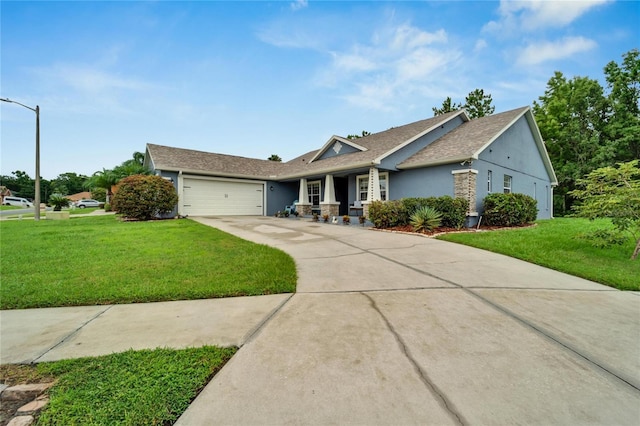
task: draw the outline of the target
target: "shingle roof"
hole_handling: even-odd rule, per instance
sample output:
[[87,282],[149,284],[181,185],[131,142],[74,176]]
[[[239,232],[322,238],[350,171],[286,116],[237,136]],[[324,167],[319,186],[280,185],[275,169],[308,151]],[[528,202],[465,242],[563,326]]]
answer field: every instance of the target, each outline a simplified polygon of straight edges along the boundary
[[[464,113],[460,110],[397,127],[357,139],[356,143],[367,151],[354,152],[321,159],[314,159],[331,146],[334,136],[319,150],[310,151],[285,163],[264,160],[149,144],[147,150],[156,169],[192,172],[199,172],[205,174],[267,179],[267,178],[290,179],[339,171],[366,167],[395,151],[398,147],[411,142],[427,132]],[[503,132],[517,119],[528,111],[529,106],[465,122],[398,165],[399,168],[410,168],[425,165],[452,162],[460,158],[471,158],[476,155]]]
[[166,170],[184,170],[202,172],[206,174],[219,174],[258,178],[263,178],[280,174],[283,168],[283,164],[278,162],[228,155],[186,149],[176,148],[152,144],[147,144],[147,148],[155,169]]
[[530,107],[523,107],[517,109],[468,121],[424,148],[398,165],[399,168],[408,168],[421,165],[442,163],[452,160],[472,157],[485,147],[504,131],[515,120],[525,113]]
[[308,162],[321,151],[326,149],[333,137],[329,141],[321,150],[308,153],[286,163],[289,167],[282,171],[287,175],[321,173],[325,171],[346,169],[357,166],[370,165],[375,160],[383,156],[396,148],[400,145],[415,138],[431,129],[436,127],[456,116],[461,115],[460,110],[397,127],[357,139],[355,143],[367,149],[367,151],[355,152]]

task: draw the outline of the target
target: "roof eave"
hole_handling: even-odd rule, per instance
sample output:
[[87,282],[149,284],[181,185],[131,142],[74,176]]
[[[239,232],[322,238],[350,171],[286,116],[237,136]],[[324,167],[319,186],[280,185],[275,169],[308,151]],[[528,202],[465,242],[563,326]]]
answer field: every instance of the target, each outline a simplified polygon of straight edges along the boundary
[[330,167],[311,171],[302,171],[286,175],[279,175],[275,178],[278,180],[283,180],[300,178],[304,178],[308,176],[320,175],[333,173],[347,171],[355,169],[366,168],[379,164],[378,162],[372,161],[366,161],[366,162]]
[[443,165],[456,163],[460,163],[475,160],[479,157],[472,155],[467,155],[465,156],[459,156],[446,158],[437,160],[425,161],[420,162],[406,165],[400,165],[396,166],[398,169],[403,170],[413,169]]
[[263,175],[255,175],[234,173],[218,172],[209,171],[193,169],[188,169],[176,167],[156,167],[156,171],[178,172],[178,173],[198,175],[241,179],[268,180],[277,180],[278,176],[274,175],[267,176]]

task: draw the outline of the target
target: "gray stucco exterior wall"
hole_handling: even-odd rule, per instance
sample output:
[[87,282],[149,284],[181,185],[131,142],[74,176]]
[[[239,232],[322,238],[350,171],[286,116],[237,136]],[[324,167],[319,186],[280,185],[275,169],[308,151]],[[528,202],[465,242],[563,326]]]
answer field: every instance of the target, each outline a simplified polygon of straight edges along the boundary
[[[522,117],[508,129],[480,154],[478,160],[474,161],[472,167],[478,171],[477,200],[477,209],[482,214],[482,201],[487,194],[491,192],[502,193],[504,189],[503,184],[505,174],[512,177],[511,193],[521,193],[531,196],[538,201],[538,219],[548,219],[552,217],[552,192],[551,178],[548,174],[528,124],[524,116]],[[492,189],[488,189],[488,176],[490,170],[492,177]]]

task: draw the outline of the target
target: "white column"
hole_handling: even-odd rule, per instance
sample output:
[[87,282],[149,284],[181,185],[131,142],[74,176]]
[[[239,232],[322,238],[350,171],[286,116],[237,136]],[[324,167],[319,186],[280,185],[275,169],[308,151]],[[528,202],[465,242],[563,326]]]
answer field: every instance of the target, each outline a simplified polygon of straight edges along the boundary
[[326,174],[324,193],[324,203],[332,203],[336,202],[335,194],[334,181],[333,176],[328,174],[327,176]]
[[369,202],[374,201],[380,201],[381,199],[380,187],[379,178],[379,172],[377,168],[371,167],[369,171],[369,179],[368,200]]
[[299,203],[307,204],[309,202],[308,191],[307,182],[306,178],[301,178],[300,181],[299,195],[298,202]]

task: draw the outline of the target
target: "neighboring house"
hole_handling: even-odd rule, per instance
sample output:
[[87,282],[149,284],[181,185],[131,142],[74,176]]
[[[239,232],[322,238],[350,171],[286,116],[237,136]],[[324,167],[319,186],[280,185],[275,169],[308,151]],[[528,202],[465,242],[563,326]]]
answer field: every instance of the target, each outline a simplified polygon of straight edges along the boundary
[[3,205],[4,203],[4,197],[7,196],[12,196],[12,193],[10,189],[9,189],[5,186],[0,186],[0,205]]
[[179,195],[178,213],[182,215],[272,215],[297,199],[297,210],[305,216],[316,212],[333,216],[353,213],[352,207],[361,205],[366,216],[371,201],[447,195],[469,199],[468,225],[473,227],[482,211],[482,200],[490,192],[517,192],[529,195],[538,201],[539,218],[552,218],[552,191],[558,182],[530,108],[522,108],[473,120],[471,121],[463,109],[352,140],[338,136],[331,137],[321,148],[284,163],[147,144],[145,166],[173,182]]
[[83,191],[85,192],[82,192],[66,196],[65,198],[69,199],[72,202],[76,202],[82,199],[92,199],[91,192],[87,191]]

